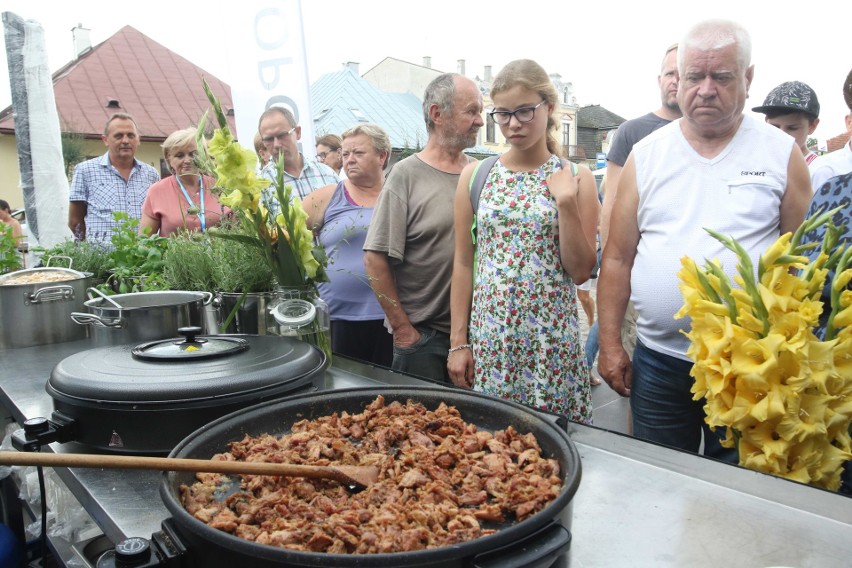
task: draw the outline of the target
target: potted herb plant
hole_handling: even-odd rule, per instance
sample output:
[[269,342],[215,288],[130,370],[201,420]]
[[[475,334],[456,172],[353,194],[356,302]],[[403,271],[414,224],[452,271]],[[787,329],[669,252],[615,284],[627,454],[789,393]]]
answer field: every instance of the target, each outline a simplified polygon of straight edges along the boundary
[[114,212],[114,218],[119,224],[111,236],[112,249],[109,253],[109,275],[105,284],[99,287],[104,293],[108,294],[163,290],[169,289],[163,279],[163,257],[168,245],[168,239],[155,235],[138,233],[139,220],[131,217],[123,212]]
[[208,291],[215,294],[214,313],[208,320],[208,332],[267,334],[274,329],[275,321],[268,313],[271,302],[275,299],[275,280],[272,272],[259,250],[238,240],[220,237],[243,234],[240,224],[226,221],[205,233],[182,233],[171,237],[164,258],[164,281],[172,289]]

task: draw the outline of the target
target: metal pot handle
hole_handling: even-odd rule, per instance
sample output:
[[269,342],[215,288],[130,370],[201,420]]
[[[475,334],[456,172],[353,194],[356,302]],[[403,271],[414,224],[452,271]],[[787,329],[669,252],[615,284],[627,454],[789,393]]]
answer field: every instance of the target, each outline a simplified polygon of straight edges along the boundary
[[109,296],[105,294],[98,289],[93,287],[87,288],[87,294],[89,299],[93,299],[97,296],[110,303],[115,307],[119,309],[123,307],[119,304]]
[[78,312],[73,312],[70,314],[71,320],[80,325],[89,325],[106,328],[115,328],[119,329],[123,327],[125,321],[121,318],[111,319],[105,319],[95,314]]
[[67,268],[72,270],[73,260],[70,256],[60,255],[53,255],[48,258],[45,267],[51,267],[51,262],[55,259],[63,259],[67,260],[68,264]]
[[201,292],[204,296],[206,298],[203,302],[203,305],[206,306],[211,304],[214,298],[214,296],[211,292],[203,291],[205,292]]
[[32,293],[24,292],[24,301],[25,305],[38,304],[69,300],[74,300],[74,290],[72,286],[66,285],[58,285],[54,286],[49,286],[41,288]]

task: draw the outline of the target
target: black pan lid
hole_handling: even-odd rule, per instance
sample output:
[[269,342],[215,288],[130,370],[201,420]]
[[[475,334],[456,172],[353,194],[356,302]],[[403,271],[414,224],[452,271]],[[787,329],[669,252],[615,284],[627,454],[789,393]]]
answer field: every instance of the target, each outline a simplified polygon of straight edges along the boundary
[[249,348],[249,344],[246,339],[228,336],[200,336],[201,328],[196,326],[177,328],[183,339],[171,339],[154,341],[142,344],[134,348],[131,352],[133,357],[139,360],[156,362],[161,361],[182,361],[187,362],[235,355]]
[[[76,400],[106,404],[113,403],[136,405],[205,401],[280,387],[291,382],[301,385],[304,381],[323,371],[327,359],[320,349],[291,337],[247,335],[229,336],[225,335],[194,338],[211,340],[238,339],[247,343],[247,348],[222,356],[194,359],[140,359],[132,353],[138,347],[131,345],[121,345],[91,349],[70,356],[60,362],[53,370],[47,384],[47,391],[53,398],[68,401]],[[170,342],[183,342],[184,338],[175,338]]]

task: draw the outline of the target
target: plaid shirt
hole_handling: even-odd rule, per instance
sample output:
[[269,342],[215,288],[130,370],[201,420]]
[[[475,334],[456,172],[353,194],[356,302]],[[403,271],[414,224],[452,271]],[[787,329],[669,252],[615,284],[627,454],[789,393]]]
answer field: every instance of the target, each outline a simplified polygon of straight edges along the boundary
[[[302,200],[310,193],[319,188],[332,184],[337,184],[340,180],[331,168],[314,160],[308,159],[301,155],[304,165],[299,177],[295,177],[284,171],[285,183],[292,184],[295,196],[297,194]],[[263,192],[263,200],[269,210],[277,212],[278,208],[276,203],[274,186],[270,186]],[[274,183],[276,176],[276,164],[271,160],[262,171],[262,175]]]
[[160,179],[159,173],[151,166],[136,159],[128,180],[124,179],[110,162],[108,152],[102,156],[82,162],[75,167],[70,188],[69,201],[86,201],[87,211],[85,219],[87,240],[109,244],[113,229],[118,226],[113,217],[113,212],[121,211],[136,219],[141,218],[141,208],[149,186]]

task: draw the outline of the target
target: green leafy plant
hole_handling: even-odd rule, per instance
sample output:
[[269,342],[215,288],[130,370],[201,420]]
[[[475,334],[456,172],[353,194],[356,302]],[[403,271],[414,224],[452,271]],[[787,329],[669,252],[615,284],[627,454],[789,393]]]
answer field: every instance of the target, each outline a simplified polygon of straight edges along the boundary
[[21,259],[17,249],[18,244],[16,239],[13,236],[13,231],[12,226],[0,223],[0,274],[17,270],[22,267]]
[[237,222],[229,224],[224,224],[217,227],[212,231],[211,256],[211,268],[213,279],[218,290],[225,292],[245,292],[250,293],[271,291],[275,289],[276,283],[275,274],[264,256],[263,251],[257,247],[235,239],[227,238],[228,235],[237,235],[244,234],[242,227]]
[[86,159],[86,142],[85,135],[79,132],[67,131],[61,133],[61,142],[63,158],[66,174],[70,177],[76,165]]
[[157,235],[151,235],[149,229],[143,234],[138,233],[139,220],[131,217],[123,212],[115,212],[113,215],[118,224],[111,237],[113,248],[109,254],[110,274],[105,284],[99,287],[105,293],[128,293],[168,289],[163,276],[164,262],[163,258],[168,246],[168,239]]
[[251,293],[272,291],[275,287],[275,277],[259,248],[223,236],[244,234],[239,223],[233,220],[225,220],[218,226],[205,233],[193,232],[182,232],[169,238],[168,248],[164,256],[164,280],[170,289],[234,293],[246,292]]
[[[39,248],[33,250],[40,253],[44,265],[64,267],[83,272],[91,273],[95,280],[104,281],[109,275],[110,263],[109,250],[103,245],[87,241],[76,241],[69,239],[47,249]],[[58,257],[66,257],[71,259],[70,266],[66,259]]]
[[184,231],[171,235],[168,241],[168,246],[163,259],[163,275],[165,282],[170,289],[177,290],[193,290],[214,292],[216,288],[212,273],[212,259],[211,240],[205,233]]

